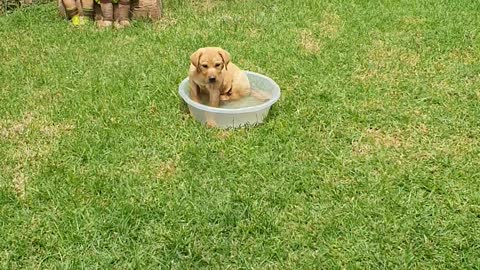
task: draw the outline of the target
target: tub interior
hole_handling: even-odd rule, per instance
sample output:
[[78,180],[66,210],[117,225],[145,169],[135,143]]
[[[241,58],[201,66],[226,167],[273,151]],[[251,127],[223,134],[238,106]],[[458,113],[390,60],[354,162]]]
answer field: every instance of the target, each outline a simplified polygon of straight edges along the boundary
[[[249,80],[252,90],[257,92],[267,97],[271,98],[274,96],[274,92],[275,86],[269,81],[263,78],[247,72],[247,76]],[[238,100],[232,101],[220,101],[220,108],[229,109],[233,109],[246,108],[260,105],[269,101],[271,99],[263,100],[259,99],[253,96],[247,96]],[[200,99],[201,104],[208,106],[208,95],[200,95],[201,101]],[[189,85],[185,83],[183,90],[189,98]]]

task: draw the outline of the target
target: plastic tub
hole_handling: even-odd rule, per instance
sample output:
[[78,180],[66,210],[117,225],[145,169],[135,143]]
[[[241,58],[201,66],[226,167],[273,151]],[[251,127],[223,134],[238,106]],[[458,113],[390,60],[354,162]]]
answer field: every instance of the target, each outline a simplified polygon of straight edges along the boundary
[[215,122],[217,127],[222,128],[234,128],[246,126],[252,126],[257,125],[263,122],[269,111],[271,106],[280,98],[280,88],[273,80],[263,75],[249,71],[245,71],[249,80],[252,89],[258,89],[272,96],[271,99],[261,104],[254,106],[231,109],[223,108],[218,108],[212,107],[195,102],[189,96],[189,81],[188,77],[182,81],[179,87],[179,93],[183,100],[186,102],[191,113],[195,119],[205,125],[207,113]]

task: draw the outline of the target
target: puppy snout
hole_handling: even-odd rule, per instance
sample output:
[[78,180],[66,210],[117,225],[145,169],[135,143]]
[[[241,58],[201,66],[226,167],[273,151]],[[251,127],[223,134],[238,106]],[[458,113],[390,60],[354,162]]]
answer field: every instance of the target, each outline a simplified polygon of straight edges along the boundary
[[214,76],[209,76],[208,79],[209,82],[215,82],[216,81],[216,77]]

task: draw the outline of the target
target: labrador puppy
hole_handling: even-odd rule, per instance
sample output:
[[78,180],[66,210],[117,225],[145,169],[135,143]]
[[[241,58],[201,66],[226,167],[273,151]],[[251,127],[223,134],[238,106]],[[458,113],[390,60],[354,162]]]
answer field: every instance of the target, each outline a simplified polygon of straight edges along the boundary
[[208,105],[214,107],[219,107],[221,100],[236,100],[241,98],[250,94],[250,84],[246,75],[243,71],[231,62],[230,54],[222,48],[214,47],[208,47],[199,49],[190,56],[191,63],[189,71],[190,91],[190,96],[195,102],[200,102],[200,95],[204,94],[208,95]]

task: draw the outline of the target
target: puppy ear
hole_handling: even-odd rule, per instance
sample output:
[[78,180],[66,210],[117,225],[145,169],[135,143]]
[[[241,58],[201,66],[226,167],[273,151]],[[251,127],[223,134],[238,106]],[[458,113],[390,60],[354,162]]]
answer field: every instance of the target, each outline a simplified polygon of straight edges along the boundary
[[227,67],[229,63],[231,58],[229,53],[226,51],[222,49],[219,49],[218,53],[219,53],[223,61],[225,68],[226,71],[227,69]]
[[197,69],[198,73],[200,71],[200,67],[199,64],[200,58],[203,52],[201,49],[199,49],[190,56],[190,60],[192,65],[194,65]]

